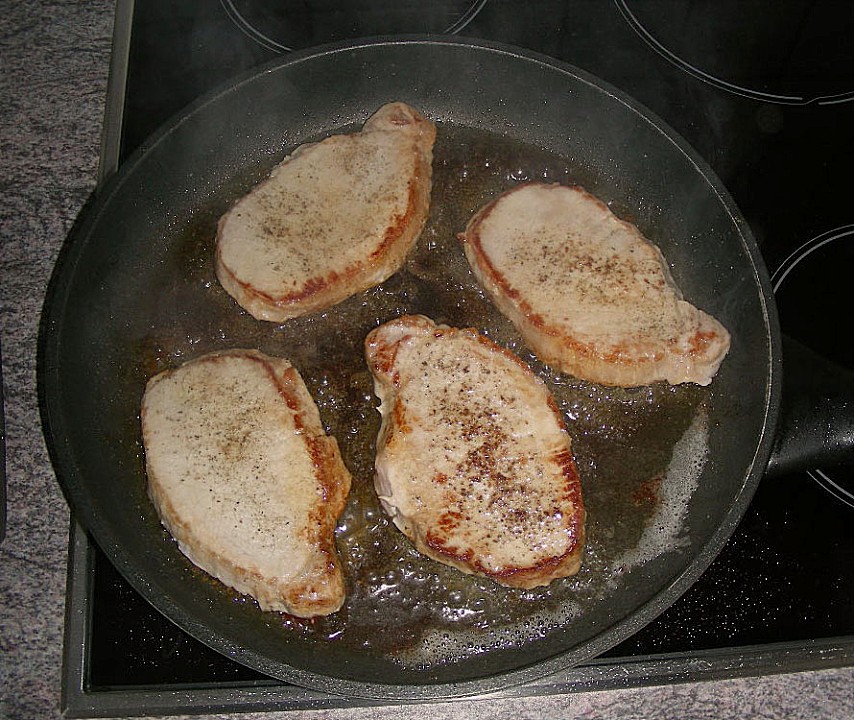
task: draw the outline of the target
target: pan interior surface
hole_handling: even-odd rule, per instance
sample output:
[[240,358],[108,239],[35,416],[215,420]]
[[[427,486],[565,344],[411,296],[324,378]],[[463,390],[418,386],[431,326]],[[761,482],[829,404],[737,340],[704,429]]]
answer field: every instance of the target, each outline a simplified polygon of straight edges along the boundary
[[[345,46],[271,65],[200,102],[141,148],[88,206],[66,243],[52,281],[43,317],[38,376],[45,432],[60,482],[77,516],[132,585],[173,621],[217,650],[277,678],[319,690],[382,698],[448,697],[484,692],[543,676],[597,655],[644,625],[680,595],[713,559],[745,509],[770,449],[769,416],[773,416],[773,324],[759,252],[719,183],[686,146],[635,104],[577,70],[491,46],[413,40]],[[580,574],[535,591],[511,590],[430,562],[417,554],[383,515],[372,489],[373,449],[380,420],[361,346],[367,331],[394,317],[417,311],[449,325],[476,327],[523,358],[547,381],[566,417],[582,478],[589,517],[586,558]],[[193,567],[162,528],[147,494],[138,414],[145,382],[153,374],[210,350],[247,346],[288,358],[301,372],[354,477],[353,491],[336,533],[348,578],[349,599],[341,612],[313,623],[266,612]],[[541,365],[477,286],[455,237],[476,209],[503,190],[529,180],[583,185],[660,245],[686,298],[721,319],[734,338],[730,353],[710,387],[605,388],[563,376]],[[431,218],[404,269],[383,284],[323,312],[278,325],[256,321],[236,306],[214,278],[212,255],[217,219],[296,145],[359,125],[383,103],[406,101],[438,123]]]

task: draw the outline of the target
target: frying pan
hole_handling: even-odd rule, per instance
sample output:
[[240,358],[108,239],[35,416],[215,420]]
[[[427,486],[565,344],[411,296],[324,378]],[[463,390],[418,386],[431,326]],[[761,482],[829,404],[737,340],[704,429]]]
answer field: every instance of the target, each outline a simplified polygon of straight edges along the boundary
[[[185,631],[241,663],[291,683],[332,693],[383,699],[426,699],[478,694],[543,677],[602,653],[650,621],[684,592],[708,566],[737,525],[770,461],[781,397],[781,340],[767,273],[749,229],[718,179],[688,145],[635,101],[577,68],[496,44],[453,39],[395,38],[332,46],[269,64],[197,102],[149,140],[92,196],[60,252],[44,306],[39,345],[38,381],[44,432],[59,481],[75,515],[134,588]],[[444,323],[474,325],[518,353],[549,381],[564,410],[579,460],[590,519],[585,571],[539,592],[505,590],[419,559],[370,502],[371,451],[378,422],[360,341],[373,326],[405,312],[423,312]],[[303,374],[354,475],[354,497],[338,528],[352,600],[336,618],[311,623],[265,612],[192,566],[162,528],[147,497],[137,411],[145,382],[153,373],[211,349],[246,345],[289,357]],[[732,350],[710,387],[605,389],[560,376],[539,365],[476,287],[453,236],[472,212],[500,190],[527,178],[583,184],[661,246],[686,297],[720,319],[733,335]],[[216,284],[210,259],[217,217],[293,147],[333,132],[358,127],[383,102],[405,100],[438,123],[432,216],[412,260],[390,281],[327,312],[277,326],[252,320]]]

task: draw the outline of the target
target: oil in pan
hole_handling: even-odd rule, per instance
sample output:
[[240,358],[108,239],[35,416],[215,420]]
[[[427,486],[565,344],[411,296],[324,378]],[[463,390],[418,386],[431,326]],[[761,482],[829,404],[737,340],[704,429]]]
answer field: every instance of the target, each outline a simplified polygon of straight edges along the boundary
[[[405,268],[381,285],[320,313],[293,319],[281,325],[256,321],[238,308],[216,282],[212,259],[216,222],[229,203],[261,178],[266,168],[250,169],[186,227],[167,267],[159,268],[150,332],[137,339],[139,363],[131,373],[143,378],[201,353],[227,347],[251,347],[289,359],[299,370],[316,401],[328,433],[335,436],[354,479],[350,499],[338,525],[337,538],[348,582],[348,599],[340,613],[311,621],[280,616],[288,631],[392,657],[405,666],[419,667],[458,661],[493,648],[520,646],[570,622],[606,599],[626,569],[648,561],[677,544],[683,531],[684,510],[705,458],[705,387],[657,385],[633,389],[607,388],[555,373],[537,361],[508,320],[499,313],[476,283],[456,237],[476,210],[501,192],[523,181],[540,181],[583,185],[595,193],[597,178],[573,166],[569,160],[487,132],[440,124],[435,150],[431,216]],[[474,327],[521,357],[546,381],[566,419],[580,473],[588,515],[587,540],[582,568],[577,575],[536,590],[507,589],[485,578],[467,575],[421,556],[384,515],[373,489],[373,456],[380,418],[363,352],[364,337],[375,326],[406,313],[421,313],[449,326]]]

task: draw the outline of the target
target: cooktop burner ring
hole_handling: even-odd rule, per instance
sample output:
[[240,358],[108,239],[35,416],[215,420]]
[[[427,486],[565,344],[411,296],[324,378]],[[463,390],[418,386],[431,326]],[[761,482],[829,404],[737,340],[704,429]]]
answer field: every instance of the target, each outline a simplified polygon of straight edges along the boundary
[[807,471],[807,475],[824,489],[838,500],[854,509],[854,493],[849,489],[834,480],[822,470],[816,469]]
[[[789,44],[785,48],[772,46],[774,53],[764,44],[760,33],[746,36],[755,41],[738,44],[733,27],[747,27],[752,30],[763,25],[758,20],[722,21],[719,28],[726,28],[726,33],[717,34],[707,21],[715,15],[697,18],[696,13],[717,13],[716,19],[721,20],[728,10],[717,2],[701,8],[695,4],[678,7],[682,14],[658,13],[655,17],[657,23],[652,30],[641,16],[630,8],[628,0],[614,0],[624,19],[646,44],[673,65],[705,83],[733,94],[767,103],[786,105],[836,105],[854,100],[854,90],[822,78],[822,74],[833,74],[834,64],[849,65],[854,61],[847,40],[854,29],[854,11],[847,11],[832,4],[829,8],[814,8],[816,3],[803,3],[793,0],[787,3],[788,8],[775,8],[774,22],[785,28],[789,35]],[[845,13],[834,21],[825,22],[818,37],[813,37],[815,13]],[[712,69],[721,56],[731,58],[733,46],[743,50],[741,64]],[[689,37],[704,39],[696,44],[708,43],[709,51],[694,57],[695,51],[690,45]],[[676,38],[666,39],[668,22],[680,26]],[[739,14],[748,14],[752,7],[741,0],[734,6]],[[755,67],[767,65],[765,79],[752,76]],[[834,43],[826,38],[827,27],[835,27]],[[729,43],[730,54],[721,53],[719,48]],[[689,45],[675,50],[672,45],[684,41]],[[686,26],[699,27],[693,34],[685,32]],[[691,13],[695,13],[695,22],[689,22]],[[762,80],[768,86],[761,89]]]
[[854,239],[854,223],[835,228],[808,240],[792,252],[788,256],[771,275],[772,289],[776,294],[786,279],[800,264],[814,253],[823,249],[831,243],[836,241],[840,241],[850,237]]
[[[383,13],[382,21],[377,24],[369,18],[367,26],[361,23],[367,8],[333,7],[334,3],[320,3],[317,14],[326,13],[329,20],[348,23],[346,31],[340,24],[337,29],[333,26],[318,29],[314,22],[315,13],[310,2],[299,2],[300,8],[293,12],[294,26],[282,25],[270,28],[262,25],[276,25],[287,19],[287,9],[281,9],[276,13],[268,13],[269,8],[260,8],[250,0],[220,0],[220,4],[233,23],[245,34],[267,49],[280,53],[290,52],[296,49],[327,42],[367,36],[406,33],[425,33],[456,34],[466,27],[489,0],[446,0],[444,13],[425,13],[426,4],[419,2],[408,3],[412,8],[406,8],[400,3],[395,3],[400,17],[396,20],[389,20],[389,12]],[[377,5],[365,1],[363,5]]]
[[[805,242],[791,253],[771,275],[772,288],[778,299],[787,279],[793,279],[798,271],[815,272],[815,268],[806,268],[809,262],[828,264],[834,262],[833,252],[845,247],[850,248],[854,247],[854,224],[848,224],[825,232]],[[809,477],[837,500],[854,508],[854,485],[851,480],[850,473],[837,472],[833,469],[815,468],[806,472]],[[785,327],[786,315],[781,311],[781,320]],[[840,264],[837,259],[837,264],[844,266],[849,264],[844,261]],[[804,294],[794,290],[800,297]],[[850,366],[850,362],[845,362],[845,366]],[[840,358],[830,358],[836,360]]]

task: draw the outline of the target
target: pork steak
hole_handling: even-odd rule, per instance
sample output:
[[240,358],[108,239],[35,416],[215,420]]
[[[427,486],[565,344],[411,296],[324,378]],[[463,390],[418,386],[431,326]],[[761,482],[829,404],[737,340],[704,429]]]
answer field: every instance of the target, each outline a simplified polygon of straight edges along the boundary
[[511,320],[540,360],[568,374],[601,384],[632,387],[656,382],[710,384],[729,349],[731,336],[718,320],[684,300],[658,247],[644,237],[636,227],[616,217],[604,203],[581,188],[552,184],[530,183],[512,188],[474,214],[460,238],[473,273],[505,316]]
[[349,493],[351,477],[340,456],[336,439],[325,435],[316,406],[300,376],[287,360],[267,356],[253,350],[236,349],[208,354],[150,378],[142,400],[141,418],[149,493],[163,523],[191,561],[226,584],[255,598],[262,609],[283,611],[303,618],[337,612],[345,600],[345,583],[333,533]]
[[437,325],[425,316],[405,316],[375,328],[365,340],[366,358],[373,375],[382,421],[377,443],[375,486],[382,505],[394,523],[423,554],[468,573],[481,574],[509,587],[532,588],[578,572],[585,535],[585,515],[581,486],[565,424],[546,385],[519,358],[476,331]]

